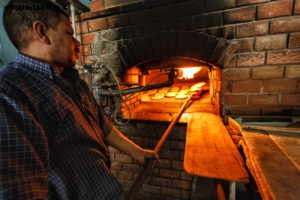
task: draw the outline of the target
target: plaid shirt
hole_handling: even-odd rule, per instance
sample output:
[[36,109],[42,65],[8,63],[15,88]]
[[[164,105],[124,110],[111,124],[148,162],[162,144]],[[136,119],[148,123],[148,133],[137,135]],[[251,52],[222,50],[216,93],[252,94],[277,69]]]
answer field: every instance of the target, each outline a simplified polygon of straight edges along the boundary
[[112,125],[104,116],[85,82],[79,79],[78,72],[74,69],[64,70],[63,75],[71,79],[76,83],[79,93],[74,92],[63,79],[49,64],[33,59],[22,54],[18,54],[15,61],[0,71],[0,195],[0,199],[49,199],[53,200],[68,199],[76,200],[103,199],[114,199],[123,190],[120,184],[109,169],[110,165],[108,151],[103,138],[111,131]]

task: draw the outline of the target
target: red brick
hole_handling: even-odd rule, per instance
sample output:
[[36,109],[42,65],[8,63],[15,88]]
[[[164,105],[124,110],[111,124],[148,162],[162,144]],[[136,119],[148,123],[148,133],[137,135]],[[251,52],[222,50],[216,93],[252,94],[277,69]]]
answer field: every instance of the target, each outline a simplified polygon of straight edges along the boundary
[[254,22],[250,23],[239,25],[236,26],[236,37],[239,38],[255,36],[261,36],[266,35],[268,34],[269,26],[268,22]]
[[263,52],[259,52],[261,53],[255,53],[243,54],[239,54],[237,58],[237,65],[240,67],[250,67],[262,65],[265,63],[265,53]]
[[293,79],[288,80],[282,79],[276,79],[274,80],[265,80],[264,83],[264,88],[263,92],[266,93],[284,93],[295,92],[297,87],[297,80]]
[[121,170],[117,171],[117,178],[120,179],[124,179],[131,180],[135,177],[133,177],[133,173],[129,171],[119,171]]
[[91,33],[89,33],[83,34],[81,35],[82,41],[82,45],[86,44],[90,44],[94,43],[95,40],[97,35],[99,34],[95,32]]
[[173,186],[176,188],[190,190],[192,186],[192,183],[189,181],[177,180],[173,180]]
[[254,4],[258,3],[269,2],[269,0],[237,0],[237,5],[243,5]]
[[166,169],[161,168],[160,171],[160,176],[163,177],[176,179],[180,179],[180,171],[176,170]]
[[296,14],[300,14],[300,0],[296,0],[294,8],[294,13]]
[[[174,151],[162,149],[164,150],[160,152],[160,156],[161,158],[172,159],[179,159],[179,155],[180,156],[178,151]],[[163,148],[165,147],[165,143],[163,147]]]
[[247,95],[235,94],[224,94],[224,104],[229,105],[238,105],[238,106],[242,105],[246,105],[247,103]]
[[92,12],[102,10],[104,9],[104,4],[103,0],[91,0],[90,3],[90,11]]
[[128,156],[130,155],[120,154],[116,154],[115,157],[116,155],[116,159],[118,162],[127,163],[132,163],[132,157]]
[[247,80],[245,81],[236,81],[232,83],[232,93],[257,93],[261,92],[262,88],[262,81],[252,80]]
[[[126,2],[123,0],[112,0],[114,1],[110,0],[104,0],[104,2],[105,8],[116,7],[117,6],[121,6],[125,4],[124,2]],[[127,2],[127,0],[126,1]]]
[[298,78],[299,80],[300,76],[300,65],[294,65],[290,66],[287,66],[285,70],[285,78],[293,78],[297,79]]
[[261,67],[257,67],[252,69],[252,79],[270,79],[279,78],[283,77],[284,69],[282,66],[263,66]]
[[143,190],[149,192],[157,194],[160,194],[161,190],[160,186],[155,186],[147,184],[144,184],[143,186]]
[[282,94],[281,101],[281,105],[288,106],[300,106],[300,94]]
[[172,179],[164,178],[157,177],[153,177],[153,184],[156,185],[165,186],[169,186],[173,184],[173,180]]
[[246,22],[253,21],[255,17],[255,7],[246,7],[244,8],[234,9],[230,11],[225,12],[223,17],[225,25],[226,24],[241,22]]
[[284,108],[283,107],[273,106],[265,106],[260,109],[260,114],[263,116],[269,115],[273,115],[277,113],[279,114],[284,112]]
[[113,162],[116,161],[115,154],[114,153],[110,153],[109,156],[110,156],[110,160]]
[[191,181],[193,177],[193,175],[188,173],[184,171],[179,172],[181,173],[181,179],[183,180],[187,180]]
[[229,59],[228,58],[228,62],[225,66],[229,68],[233,68],[237,67],[237,55],[236,54],[234,55]]
[[254,80],[248,80],[246,81],[236,81],[232,83],[232,93],[257,93],[261,92],[262,88],[262,81]]
[[249,95],[248,104],[251,105],[260,105],[258,106],[267,105],[279,105],[279,99],[278,95],[274,94],[255,94],[257,95],[252,94],[254,95]]
[[114,171],[118,170],[122,170],[122,164],[115,162],[115,160],[111,160],[112,164],[111,162],[111,170],[115,170]]
[[258,37],[255,40],[255,44],[254,48],[256,51],[271,50],[282,49],[286,48],[287,35],[283,34],[285,35],[281,34],[283,35],[273,35]]
[[180,150],[184,150],[185,148],[185,142],[183,141],[171,141],[170,143],[170,147],[171,149]]
[[284,1],[279,1],[263,4],[258,6],[258,14],[257,12],[258,19],[271,18],[277,17],[290,15],[292,12],[292,10],[293,0],[282,0]]
[[296,48],[300,47],[300,33],[293,33],[295,34],[290,34],[289,44],[289,48]]
[[217,92],[220,92],[221,90],[221,86],[222,82],[217,80],[214,80],[212,84],[213,89]]
[[163,194],[170,197],[177,198],[180,196],[180,190],[179,190],[176,188],[172,188],[162,187],[161,190],[162,194]]
[[251,106],[253,105],[245,107],[238,106],[240,107],[231,107],[230,110],[230,114],[233,115],[259,115],[260,111],[260,108],[256,106]]
[[92,12],[87,12],[80,14],[80,17],[82,21],[87,20],[101,16],[101,11],[96,11]]
[[288,51],[272,52],[268,52],[267,55],[267,64],[277,64],[275,65],[282,64],[289,64],[300,63],[300,50],[286,50]]
[[141,166],[139,165],[133,164],[129,164],[123,163],[122,165],[122,169],[125,171],[130,171],[135,173],[139,173],[141,170]]
[[244,39],[238,40],[239,46],[238,52],[241,53],[245,52],[249,52],[253,51],[253,50],[254,39],[252,38],[248,38]]
[[162,159],[160,155],[160,162],[157,164],[160,166],[164,166],[164,168],[172,168],[172,161],[168,159]]
[[187,199],[185,200],[191,199],[191,194],[190,190],[185,191],[187,190],[182,190],[181,193],[180,199]]
[[172,169],[179,170],[183,171],[184,170],[183,165],[183,161],[180,160],[180,161],[173,160],[172,163]]
[[231,68],[229,69],[224,69],[222,73],[223,81],[232,80],[248,80],[250,77],[250,73],[251,69],[249,68],[241,68],[243,69],[237,68]]
[[[221,76],[222,70],[218,67],[213,66],[211,73],[212,78],[216,80],[221,80]],[[203,70],[208,71],[210,70],[207,68],[202,68],[201,71]]]
[[108,18],[108,27],[111,28],[126,26],[128,25],[129,21],[129,15],[127,14],[123,14],[119,15],[116,15]]
[[78,28],[81,34],[82,33],[88,33],[88,26],[87,21],[82,21],[78,27]]
[[81,27],[80,29],[81,23],[76,23],[75,29],[77,30],[74,30],[76,34],[80,34],[81,32]]
[[275,19],[275,20],[271,22],[270,27],[270,33],[273,34],[280,33],[284,33],[295,32],[300,31],[300,16],[291,16],[291,17]]
[[101,19],[89,20],[88,23],[88,28],[89,32],[92,32],[102,30],[106,30],[108,27],[107,18],[103,18]]

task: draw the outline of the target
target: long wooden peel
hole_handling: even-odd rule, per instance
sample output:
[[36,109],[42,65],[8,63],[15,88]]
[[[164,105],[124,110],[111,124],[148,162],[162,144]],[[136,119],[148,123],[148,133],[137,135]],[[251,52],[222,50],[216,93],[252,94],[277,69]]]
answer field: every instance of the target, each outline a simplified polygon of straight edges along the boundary
[[[126,200],[134,200],[135,197],[140,187],[141,186],[155,164],[157,160],[153,158],[147,160],[143,168],[143,170],[139,175],[131,187],[126,196]],[[188,98],[180,108],[175,118],[173,118],[171,122],[161,138],[157,144],[154,150],[157,154],[158,154],[161,148],[165,142],[169,134],[176,123],[177,123],[185,109],[187,108],[189,104],[191,99],[200,97],[200,96],[199,92],[198,94],[194,94],[189,96]]]

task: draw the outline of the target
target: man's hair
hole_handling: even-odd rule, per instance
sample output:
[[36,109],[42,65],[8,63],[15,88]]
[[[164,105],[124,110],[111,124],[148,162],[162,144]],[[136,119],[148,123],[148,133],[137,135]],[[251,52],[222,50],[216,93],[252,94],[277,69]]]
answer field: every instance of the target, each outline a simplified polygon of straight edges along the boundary
[[40,21],[44,23],[47,28],[51,28],[55,30],[59,22],[62,18],[62,15],[68,17],[67,10],[65,10],[57,4],[56,4],[49,0],[11,0],[5,8],[3,16],[3,23],[6,30],[8,36],[14,45],[18,50],[27,46],[32,38],[31,34],[28,33],[32,31],[34,21]]

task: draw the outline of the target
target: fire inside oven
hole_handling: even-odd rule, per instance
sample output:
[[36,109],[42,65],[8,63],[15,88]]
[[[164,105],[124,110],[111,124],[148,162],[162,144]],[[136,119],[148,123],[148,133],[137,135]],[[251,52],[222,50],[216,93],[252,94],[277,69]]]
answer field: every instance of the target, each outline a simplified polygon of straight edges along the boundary
[[115,81],[112,81],[109,85],[107,81],[95,83],[96,75],[92,76],[92,85],[96,98],[103,108],[106,115],[110,116],[115,122],[123,123],[130,120],[143,120],[166,121],[170,121],[173,115],[177,113],[188,97],[196,93],[200,95],[200,98],[194,99],[188,108],[184,113],[195,112],[200,112],[204,111],[213,112],[213,107],[210,100],[210,82],[209,84],[210,71],[208,66],[195,66],[191,67],[178,67],[174,68],[170,67],[151,69],[142,70],[138,67],[133,67],[127,70],[121,78],[115,76],[112,71],[108,70],[107,74],[112,74],[109,76],[114,76]]

